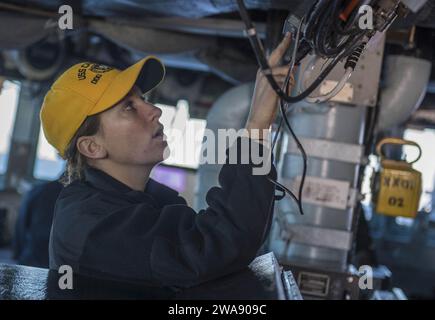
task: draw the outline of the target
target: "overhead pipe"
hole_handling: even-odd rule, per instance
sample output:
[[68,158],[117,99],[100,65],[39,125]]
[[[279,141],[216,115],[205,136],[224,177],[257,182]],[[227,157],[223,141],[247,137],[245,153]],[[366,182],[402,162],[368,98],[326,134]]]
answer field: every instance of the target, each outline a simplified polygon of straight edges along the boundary
[[378,131],[384,131],[390,129],[403,123],[420,107],[426,94],[432,68],[432,63],[426,60],[409,56],[397,55],[389,55],[386,60],[385,83],[385,89],[381,90],[380,103],[380,110],[378,124]]

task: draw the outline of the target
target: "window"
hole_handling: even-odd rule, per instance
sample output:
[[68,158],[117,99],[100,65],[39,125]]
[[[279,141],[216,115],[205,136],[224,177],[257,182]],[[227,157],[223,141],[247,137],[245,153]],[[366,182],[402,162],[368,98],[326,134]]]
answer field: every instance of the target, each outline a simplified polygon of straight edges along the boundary
[[151,177],[155,180],[181,193],[185,192],[187,187],[187,173],[185,169],[178,168],[158,165],[154,168],[152,172]]
[[36,157],[33,174],[36,179],[47,180],[54,180],[58,178],[63,171],[65,165],[65,161],[58,156],[57,151],[49,144],[44,135],[41,126],[39,137]]
[[0,174],[4,174],[7,169],[7,160],[8,156],[11,137],[17,108],[19,93],[19,84],[9,81],[4,81],[2,85],[0,84],[0,152]]
[[[189,107],[187,101],[181,100],[177,103],[177,107],[166,106],[159,104],[154,104],[162,110],[162,115],[159,121],[165,126],[165,134],[168,138],[168,144],[170,151],[170,156],[163,163],[168,165],[188,168],[197,169],[199,165],[200,155],[202,140],[206,126],[206,120],[200,119],[189,118]],[[171,138],[171,130],[176,130],[182,135],[175,140]]]

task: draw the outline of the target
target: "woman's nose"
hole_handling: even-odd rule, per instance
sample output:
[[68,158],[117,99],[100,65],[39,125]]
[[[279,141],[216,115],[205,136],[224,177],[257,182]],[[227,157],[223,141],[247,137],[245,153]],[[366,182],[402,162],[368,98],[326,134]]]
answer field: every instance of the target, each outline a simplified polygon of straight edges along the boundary
[[161,116],[162,114],[162,110],[159,108],[150,103],[146,103],[147,107],[147,117],[150,121],[154,121],[158,120]]
[[154,115],[155,113],[154,117],[158,119],[157,120],[161,117],[162,113],[162,110],[159,108],[153,105],[152,104],[153,110]]

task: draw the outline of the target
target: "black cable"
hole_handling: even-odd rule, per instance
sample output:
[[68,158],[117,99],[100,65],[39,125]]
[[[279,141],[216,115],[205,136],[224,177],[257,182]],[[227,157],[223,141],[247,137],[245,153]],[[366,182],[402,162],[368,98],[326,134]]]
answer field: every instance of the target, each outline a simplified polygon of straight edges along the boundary
[[[304,214],[301,201],[301,194],[303,186],[302,182],[299,189],[299,197],[296,197],[294,193],[289,189],[282,184],[269,178],[268,179],[279,188],[289,195],[297,204],[301,214],[303,215]],[[273,151],[276,143],[281,132],[282,126],[283,121],[284,119],[288,121],[285,114],[281,114],[281,117],[277,131],[272,144],[272,153]],[[291,77],[292,71],[290,67],[289,70],[286,76],[286,78],[284,82],[283,89],[284,90],[288,91],[288,85]],[[292,130],[290,125],[288,123],[288,126],[293,134],[295,133]],[[282,100],[280,98],[280,104],[282,107],[283,103]],[[305,180],[305,176],[304,175],[303,180],[304,181]],[[304,166],[306,166],[306,164],[304,161]],[[302,147],[300,143],[298,144]],[[306,172],[306,169],[303,171]]]
[[[344,35],[337,32],[337,21],[341,21],[339,16],[341,8],[342,0],[333,0],[332,5],[329,5],[327,9],[323,13],[317,27],[318,32],[317,32],[314,43],[316,52],[323,57],[332,57],[338,54],[350,46],[355,37],[365,32],[357,26],[350,30],[343,30],[345,34]],[[352,27],[355,23],[356,19],[359,15],[358,11],[355,10],[349,20],[350,22],[349,26]]]
[[[300,21],[295,39],[295,44],[290,62],[290,67],[285,79],[284,84],[282,89],[283,91],[288,89],[288,85],[295,65],[296,63],[297,55],[299,47],[299,42],[302,31],[302,27],[305,21],[306,17],[304,15]],[[272,145],[272,151],[273,153],[274,149],[279,137],[283,122],[283,118],[281,117]],[[286,92],[287,96],[290,92]]]
[[359,37],[353,40],[348,49],[337,55],[329,65],[305,91],[296,96],[290,96],[284,93],[283,91],[276,82],[271,73],[270,67],[266,59],[262,45],[250,18],[244,5],[243,0],[237,0],[239,8],[240,15],[246,27],[247,35],[252,47],[258,63],[266,78],[271,86],[280,98],[286,102],[293,103],[298,102],[308,97],[323,81],[337,64],[345,57],[353,51],[354,47],[360,39]]
[[[270,181],[280,188],[286,193],[297,203],[299,211],[300,211],[301,215],[304,215],[302,204],[302,196],[303,188],[306,176],[307,166],[307,157],[304,149],[302,145],[295,134],[287,118],[286,113],[284,109],[284,102],[280,99],[280,103],[281,117],[277,132],[274,138],[272,145],[272,152],[274,148],[280,134],[282,126],[283,120],[284,120],[288,129],[295,140],[297,145],[303,156],[303,172],[301,181],[298,193],[298,197],[296,197],[294,193],[289,189],[280,183],[269,178]],[[289,68],[283,88],[287,88],[288,91],[288,86],[289,80],[291,76],[291,68]]]
[[[280,103],[281,117],[277,131],[272,144],[272,153],[276,143],[280,134],[282,126],[283,120],[285,121],[287,127],[295,140],[297,145],[303,156],[304,164],[302,177],[298,193],[298,197],[289,189],[283,185],[275,181],[271,181],[273,182],[293,199],[297,204],[301,215],[305,214],[304,213],[302,205],[302,193],[306,175],[307,167],[307,159],[305,151],[302,145],[296,136],[287,118],[286,114],[286,110],[284,110],[284,103],[282,99],[278,102]],[[288,96],[289,92],[289,87],[288,87],[293,71],[296,56],[298,48],[299,39],[301,34],[303,24],[305,20],[305,17],[303,17],[300,22],[297,32],[296,38],[296,42],[289,69],[286,76],[282,89]]]
[[284,93],[276,82],[271,73],[270,68],[263,52],[264,52],[262,45],[253,26],[242,0],[237,0],[240,10],[240,14],[246,26],[248,38],[250,42],[259,65],[264,74],[271,86],[281,99],[285,101],[294,103],[302,100],[309,96],[321,83],[325,79],[329,73],[333,68],[341,59],[335,59],[331,65],[320,75],[316,81],[303,92],[297,96],[293,97],[289,96]]
[[[302,203],[302,197],[303,189],[305,181],[307,169],[307,156],[305,150],[296,135],[291,126],[287,117],[287,110],[285,110],[285,106],[289,106],[286,104],[280,98],[279,105],[280,103],[281,121],[283,120],[296,143],[296,144],[302,155],[303,161],[303,171],[299,187],[297,199],[289,189],[288,192],[296,202],[298,206],[301,215],[305,215],[304,214]],[[289,91],[288,85],[292,74],[292,70],[290,67],[284,82],[283,88],[286,92],[286,94],[289,94],[288,89]]]
[[315,3],[310,11],[307,21],[306,27],[304,32],[304,36],[310,43],[313,48],[314,44],[308,39],[313,39],[314,33],[315,35],[314,29],[317,24],[317,21],[319,16],[322,12],[323,10],[323,6],[328,5],[328,0],[320,0]]
[[298,194],[297,202],[301,215],[304,215],[304,213],[302,205],[302,197],[303,189],[305,181],[307,169],[307,156],[305,151],[302,145],[293,130],[288,120],[285,109],[284,110],[284,105],[281,100],[280,103],[280,107],[281,115],[289,131],[296,143],[298,148],[300,151],[302,155],[303,161],[303,170],[299,187]]
[[[332,56],[327,54],[326,43],[326,38],[332,36],[329,34],[329,29],[326,25],[330,22],[330,14],[332,10],[332,6],[328,6],[322,13],[320,16],[318,23],[316,24],[316,28],[317,32],[313,38],[314,47],[317,54],[324,57],[329,57]],[[342,51],[340,49],[338,52]]]

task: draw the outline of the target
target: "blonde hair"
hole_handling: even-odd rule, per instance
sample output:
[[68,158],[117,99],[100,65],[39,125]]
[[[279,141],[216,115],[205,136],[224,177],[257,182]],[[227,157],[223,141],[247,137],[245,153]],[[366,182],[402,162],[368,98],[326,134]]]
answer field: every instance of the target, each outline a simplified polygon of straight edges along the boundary
[[77,142],[80,137],[85,136],[90,136],[95,134],[98,132],[100,125],[100,119],[98,114],[94,115],[88,116],[85,120],[81,125],[67,146],[65,151],[66,167],[65,172],[60,181],[64,186],[66,186],[77,180],[83,180],[84,176],[84,171],[88,166],[86,158],[83,154],[81,154],[77,148]]

